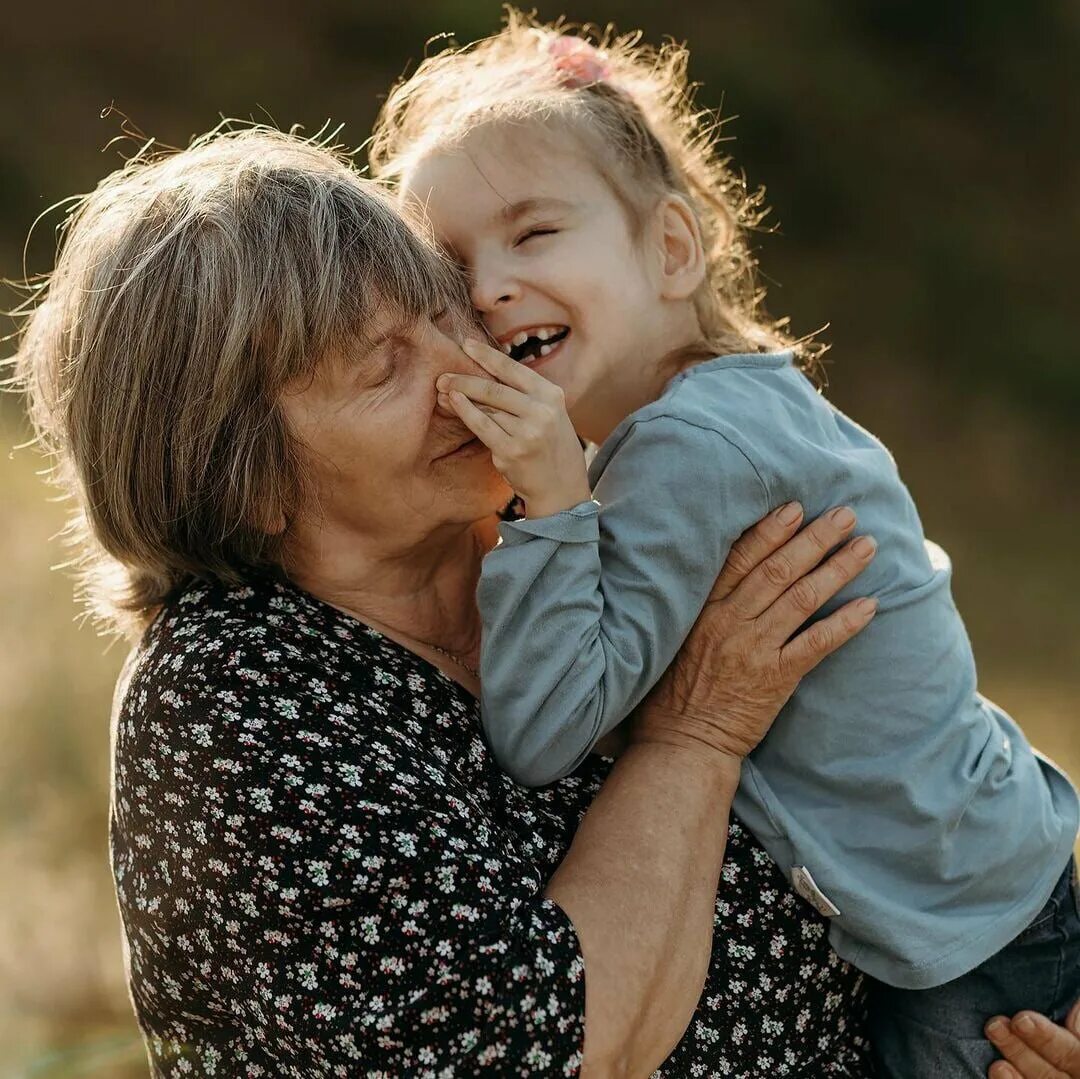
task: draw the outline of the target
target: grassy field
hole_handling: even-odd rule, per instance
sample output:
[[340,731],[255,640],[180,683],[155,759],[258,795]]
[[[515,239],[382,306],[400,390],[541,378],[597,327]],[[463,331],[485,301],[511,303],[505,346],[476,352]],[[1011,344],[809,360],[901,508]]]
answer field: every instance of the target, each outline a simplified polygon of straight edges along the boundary
[[[0,745],[0,1076],[120,1078],[147,1074],[123,984],[117,919],[107,864],[107,719],[112,683],[125,652],[78,626],[67,577],[48,568],[65,556],[53,538],[64,516],[36,473],[42,463],[31,450],[7,451],[26,435],[11,401],[0,403],[0,486],[8,525],[0,532],[0,585],[5,601],[0,633]],[[1076,436],[1064,430],[1045,430],[993,403],[953,400],[883,363],[837,377],[834,398],[883,436],[893,448],[922,508],[927,531],[951,551],[956,568],[956,591],[980,656],[982,688],[1018,718],[1036,744],[1080,776],[1076,699],[1080,684],[1080,628],[1075,617],[1080,571],[1074,556],[1080,509],[1075,488],[1064,481],[1069,461],[1077,460]]]

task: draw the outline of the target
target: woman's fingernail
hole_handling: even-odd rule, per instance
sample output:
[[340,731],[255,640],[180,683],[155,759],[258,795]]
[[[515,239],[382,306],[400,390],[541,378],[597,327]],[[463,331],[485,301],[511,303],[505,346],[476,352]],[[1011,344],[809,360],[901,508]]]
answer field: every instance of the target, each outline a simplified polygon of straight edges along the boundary
[[873,555],[877,547],[876,541],[871,536],[861,536],[854,541],[851,548],[853,552],[860,558],[866,559]]
[[877,610],[878,606],[878,600],[868,597],[860,599],[857,603],[857,609],[861,615],[868,617],[872,616]]
[[436,386],[437,390],[444,392],[448,391],[451,385],[451,381],[450,376],[444,374],[439,376],[436,382]]
[[783,525],[790,525],[799,520],[803,513],[802,505],[797,501],[791,501],[780,508],[777,512],[777,518]]
[[1037,1026],[1033,1018],[1029,1015],[1021,1015],[1013,1020],[1012,1025],[1015,1030],[1022,1035],[1029,1036],[1036,1034]]
[[1000,1017],[994,1017],[985,1025],[985,1031],[989,1037],[993,1038],[1001,1036],[1006,1033],[1007,1025],[1005,1020]]
[[830,513],[829,518],[837,527],[846,528],[853,526],[856,520],[855,515],[851,509],[847,507],[839,507]]

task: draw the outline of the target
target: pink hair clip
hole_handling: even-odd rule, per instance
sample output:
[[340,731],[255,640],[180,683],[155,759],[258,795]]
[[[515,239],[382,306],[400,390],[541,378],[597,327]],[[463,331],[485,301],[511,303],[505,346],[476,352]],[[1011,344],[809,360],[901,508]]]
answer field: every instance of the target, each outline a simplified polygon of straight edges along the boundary
[[579,89],[588,85],[606,81],[610,75],[610,69],[605,61],[603,53],[584,39],[565,35],[559,35],[551,40],[548,46],[548,51],[561,77],[562,84],[569,89]]

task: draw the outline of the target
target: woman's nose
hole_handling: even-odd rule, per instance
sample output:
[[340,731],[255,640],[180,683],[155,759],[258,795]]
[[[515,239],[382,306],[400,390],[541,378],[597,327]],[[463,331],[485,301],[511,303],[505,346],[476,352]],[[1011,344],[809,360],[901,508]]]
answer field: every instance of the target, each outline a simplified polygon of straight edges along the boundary
[[[462,350],[456,334],[440,331],[438,333],[437,343],[432,352],[432,362],[430,375],[433,389],[438,376],[444,373],[472,375],[483,377],[489,377],[483,369]],[[436,409],[440,414],[457,420],[457,414],[451,409],[442,405],[436,390]],[[482,330],[477,326],[468,331],[478,337],[483,336]]]

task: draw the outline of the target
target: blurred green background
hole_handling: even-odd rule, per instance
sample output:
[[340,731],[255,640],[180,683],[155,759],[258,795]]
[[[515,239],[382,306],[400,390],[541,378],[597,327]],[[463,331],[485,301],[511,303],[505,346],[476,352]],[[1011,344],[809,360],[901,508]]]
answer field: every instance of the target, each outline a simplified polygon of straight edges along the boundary
[[[890,445],[923,513],[926,529],[954,556],[956,593],[974,639],[983,690],[1014,713],[1036,744],[1080,777],[1079,476],[1080,356],[1075,329],[1080,205],[1080,6],[1066,0],[758,0],[754,4],[683,0],[657,6],[629,2],[539,8],[540,15],[606,22],[690,41],[702,102],[732,115],[730,150],[754,184],[766,183],[778,231],[758,238],[773,314],[789,314],[800,333],[829,323],[831,398]],[[27,435],[18,399],[0,399],[0,488],[7,523],[0,538],[0,1075],[127,1077],[146,1073],[125,993],[106,849],[108,710],[111,685],[125,651],[76,626],[68,578],[48,568],[65,557],[54,537],[64,514],[36,475],[43,464],[31,450],[7,451]],[[443,30],[469,41],[498,27],[500,7],[486,0],[382,3],[205,2],[80,4],[59,0],[6,13],[0,83],[0,276],[19,278],[27,229],[41,211],[118,167],[118,117],[98,117],[111,102],[145,132],[176,146],[215,124],[221,114],[319,128],[327,118],[344,123],[343,140],[361,144],[386,86]],[[26,253],[31,273],[51,266],[55,212],[38,227]]]

